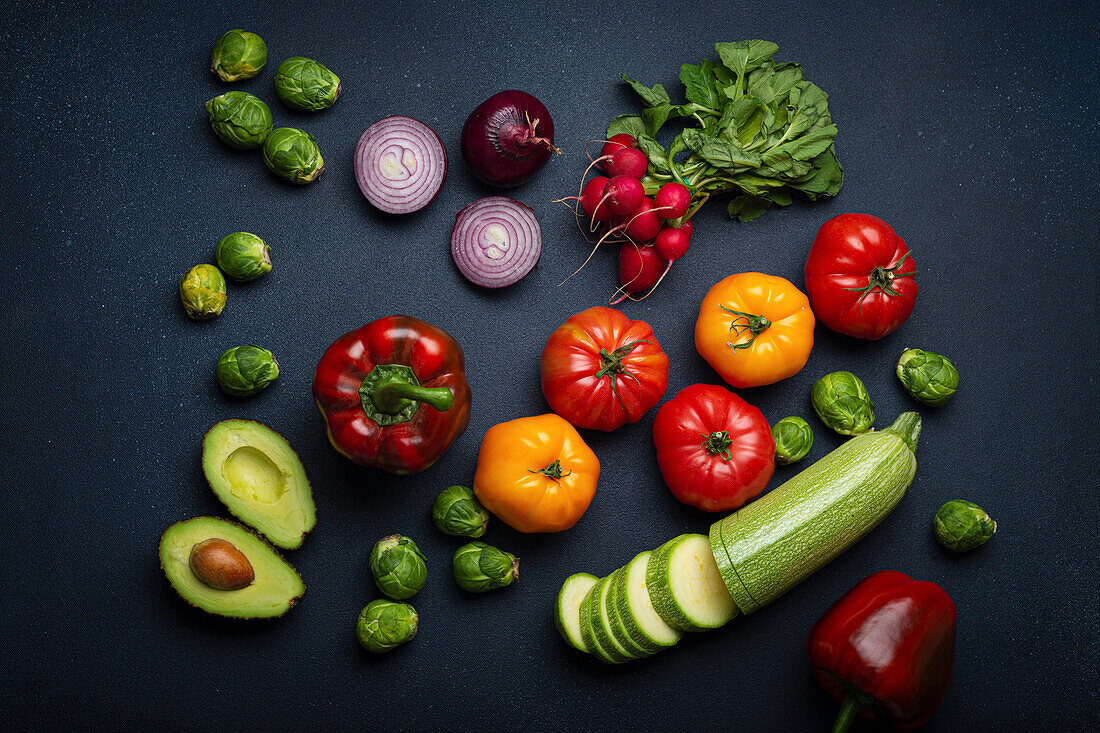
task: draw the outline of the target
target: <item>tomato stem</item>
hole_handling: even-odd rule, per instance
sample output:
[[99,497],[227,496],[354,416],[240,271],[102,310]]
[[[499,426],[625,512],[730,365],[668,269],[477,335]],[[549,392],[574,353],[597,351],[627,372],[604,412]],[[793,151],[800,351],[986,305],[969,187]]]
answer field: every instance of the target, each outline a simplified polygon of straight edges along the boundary
[[907,259],[913,259],[911,252],[907,252],[898,262],[889,267],[876,266],[868,276],[868,283],[866,287],[845,288],[845,290],[858,292],[862,293],[858,301],[862,307],[862,302],[870,293],[878,291],[890,296],[902,296],[895,288],[893,284],[896,279],[911,276],[917,274],[917,270],[902,273],[896,272]]
[[706,439],[702,444],[703,448],[711,455],[718,455],[724,460],[728,461],[732,459],[730,449],[732,442],[728,431],[715,431],[710,434],[700,434]]
[[610,375],[612,392],[622,405],[625,412],[627,410],[625,402],[617,389],[617,381],[619,375],[632,379],[637,387],[639,400],[642,396],[642,387],[640,381],[633,374],[628,371],[622,360],[641,343],[651,343],[644,339],[639,339],[618,348],[611,352],[604,348],[600,348],[601,368],[594,374],[597,379]]
[[563,472],[560,460],[556,459],[545,468],[537,471],[532,470],[528,470],[529,473],[541,473],[557,483],[562,478],[571,474],[572,471]]
[[[732,310],[720,304],[721,309],[737,317],[731,320],[729,330],[736,337],[748,332],[752,334],[749,340],[743,343],[726,342],[728,346],[734,350],[750,348],[758,335],[768,329],[773,323],[764,316]],[[742,319],[746,320],[743,325],[737,322]]]

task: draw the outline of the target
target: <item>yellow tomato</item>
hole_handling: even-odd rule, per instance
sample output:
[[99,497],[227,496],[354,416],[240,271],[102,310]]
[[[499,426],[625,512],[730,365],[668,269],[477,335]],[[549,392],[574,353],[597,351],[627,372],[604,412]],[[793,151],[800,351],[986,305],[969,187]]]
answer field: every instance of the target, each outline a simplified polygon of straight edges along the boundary
[[714,286],[703,299],[695,329],[696,349],[729,385],[739,388],[767,385],[796,374],[806,363],[812,348],[815,319],[806,296],[785,278],[758,273],[741,273],[727,277]]
[[495,425],[487,431],[481,444],[473,488],[480,502],[490,511],[508,525],[521,532],[555,532],[571,528],[587,509],[594,495],[600,469],[599,461],[571,424],[556,414],[522,418]]

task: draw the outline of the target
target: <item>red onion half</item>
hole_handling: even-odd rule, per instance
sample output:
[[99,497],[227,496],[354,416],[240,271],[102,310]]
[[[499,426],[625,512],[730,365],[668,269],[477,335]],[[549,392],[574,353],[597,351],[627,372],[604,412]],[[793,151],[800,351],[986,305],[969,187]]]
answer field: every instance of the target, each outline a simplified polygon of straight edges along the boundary
[[415,212],[428,205],[436,196],[441,188],[447,173],[447,157],[442,141],[432,128],[417,120],[406,116],[391,116],[382,119],[369,126],[359,140],[354,157],[354,169],[357,182],[363,194],[372,205],[382,211],[393,214],[403,214]]
[[489,288],[505,287],[519,281],[533,269],[540,257],[542,242],[541,229],[533,211],[525,205],[507,197],[494,196],[476,200],[457,213],[451,239],[451,251],[456,264],[465,277],[475,284]]
[[475,109],[466,120],[461,135],[461,148],[463,156],[472,173],[482,182],[502,187],[511,187],[527,181],[547,163],[552,152],[561,153],[554,145],[554,125],[547,108],[534,96],[520,90],[508,90],[493,95]]

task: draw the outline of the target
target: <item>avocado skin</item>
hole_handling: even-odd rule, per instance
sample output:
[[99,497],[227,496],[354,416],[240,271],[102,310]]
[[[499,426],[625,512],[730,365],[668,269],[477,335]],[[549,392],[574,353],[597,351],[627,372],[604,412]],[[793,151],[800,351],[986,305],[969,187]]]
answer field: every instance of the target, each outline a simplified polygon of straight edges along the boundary
[[[316,525],[316,509],[312,494],[312,488],[300,457],[286,438],[270,427],[257,421],[233,418],[221,421],[212,426],[204,436],[201,464],[208,482],[217,497],[235,518],[258,531],[272,544],[283,549],[296,549],[300,547],[305,537]],[[292,540],[280,540],[271,536],[267,528],[260,526],[263,522],[244,515],[243,507],[251,506],[247,500],[225,495],[215,487],[219,473],[218,467],[211,457],[211,445],[220,431],[236,429],[240,432],[242,428],[272,438],[286,445],[294,471],[298,476],[304,488],[304,496],[310,519],[299,536]]]
[[[201,610],[206,613],[224,618],[236,619],[241,621],[259,619],[280,618],[299,603],[305,594],[306,587],[295,567],[283,558],[260,534],[238,523],[212,516],[199,516],[175,522],[162,533],[157,550],[163,548],[165,542],[173,532],[182,526],[200,520],[219,523],[235,529],[253,538],[267,549],[275,559],[291,571],[301,585],[301,591],[287,599],[287,607],[280,613],[272,615],[250,615],[243,613],[223,613],[209,609],[188,596],[181,587],[174,582],[164,562],[164,553],[158,551],[159,564],[170,584],[177,594],[190,606]],[[261,567],[272,558],[259,558],[246,552],[244,548],[238,547],[248,558],[254,568]],[[213,535],[205,535],[202,539],[208,538]],[[195,583],[202,583],[196,578]]]

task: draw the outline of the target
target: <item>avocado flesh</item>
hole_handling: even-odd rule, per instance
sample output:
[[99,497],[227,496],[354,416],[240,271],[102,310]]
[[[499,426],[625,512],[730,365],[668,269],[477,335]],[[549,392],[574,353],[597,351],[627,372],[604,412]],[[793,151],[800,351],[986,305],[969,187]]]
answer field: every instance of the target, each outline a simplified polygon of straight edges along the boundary
[[[171,525],[162,536],[159,550],[161,565],[169,581],[183,599],[209,613],[236,618],[265,618],[281,616],[294,606],[305,592],[305,586],[295,569],[284,560],[263,540],[240,525],[212,517],[198,517]],[[190,567],[189,558],[195,544],[211,538],[222,539],[234,545],[249,560],[255,575],[254,581],[245,588],[229,591],[216,590],[199,580]]]
[[305,534],[315,526],[316,514],[311,488],[303,466],[298,456],[285,439],[275,431],[257,422],[233,419],[218,423],[209,430],[203,441],[203,469],[210,486],[218,497],[234,515],[263,534],[276,546],[286,549],[295,549],[301,545]]

